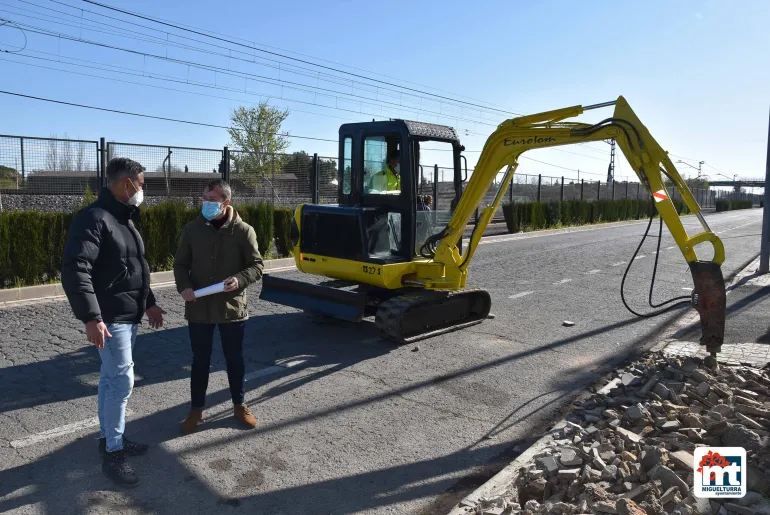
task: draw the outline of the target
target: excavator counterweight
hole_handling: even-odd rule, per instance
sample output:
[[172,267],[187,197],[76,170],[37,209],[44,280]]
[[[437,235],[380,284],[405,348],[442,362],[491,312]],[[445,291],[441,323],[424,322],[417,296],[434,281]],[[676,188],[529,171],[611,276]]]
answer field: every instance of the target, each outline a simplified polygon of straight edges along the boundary
[[[466,288],[469,266],[484,230],[499,207],[518,166],[519,157],[527,150],[614,139],[634,170],[691,269],[694,285],[692,304],[700,316],[703,332],[701,343],[712,353],[718,352],[724,339],[725,290],[721,267],[725,252],[721,240],[708,228],[695,198],[664,151],[621,96],[617,100],[589,106],[574,106],[506,120],[488,137],[471,178],[461,166],[464,148],[452,127],[402,120],[345,124],[339,128],[339,168],[337,180],[337,205],[302,204],[296,208],[292,224],[292,245],[296,266],[302,272],[331,279],[330,283],[315,284],[266,276],[260,298],[311,313],[357,323],[370,316],[386,337],[401,344],[484,322],[492,307],[488,291]],[[424,167],[420,165],[420,154],[423,144],[450,144],[453,158],[453,197],[449,206],[427,205],[421,189],[425,183]],[[690,212],[696,215],[704,231],[688,236],[666,187],[664,176],[679,192]],[[587,111],[611,106],[615,108],[612,116],[593,124],[564,121]],[[492,204],[480,206],[501,169],[506,171]],[[698,260],[695,246],[709,242],[715,251],[712,261]],[[475,212],[479,216],[465,250],[462,236]]]

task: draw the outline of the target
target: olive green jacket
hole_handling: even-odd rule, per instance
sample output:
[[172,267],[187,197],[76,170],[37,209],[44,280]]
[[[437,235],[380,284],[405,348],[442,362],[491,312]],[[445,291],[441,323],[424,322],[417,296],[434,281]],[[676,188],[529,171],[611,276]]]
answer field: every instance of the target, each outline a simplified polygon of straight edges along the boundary
[[248,318],[246,288],[262,278],[263,270],[263,260],[259,250],[254,229],[242,220],[232,206],[228,206],[226,223],[218,230],[201,215],[184,226],[182,232],[174,263],[174,275],[177,289],[180,293],[187,288],[195,290],[221,282],[232,276],[238,278],[238,287],[235,291],[218,293],[198,298],[193,302],[185,302],[185,318],[191,323],[224,323],[244,321]]

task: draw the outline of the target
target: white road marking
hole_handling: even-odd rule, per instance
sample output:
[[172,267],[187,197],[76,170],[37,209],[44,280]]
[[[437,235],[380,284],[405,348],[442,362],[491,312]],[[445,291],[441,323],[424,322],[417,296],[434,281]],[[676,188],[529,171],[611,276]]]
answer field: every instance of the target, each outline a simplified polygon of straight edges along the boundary
[[592,274],[590,275],[596,274],[601,272],[602,271],[598,269],[594,269],[589,271],[585,273],[588,274]]
[[[99,421],[98,417],[91,417],[91,418],[72,423],[15,440],[10,443],[10,446],[14,448],[22,448],[37,444],[43,441],[82,431],[90,428],[99,426]],[[246,381],[284,371],[289,368],[295,367],[308,361],[305,359],[298,359],[278,365],[272,366],[246,374],[244,378]],[[132,410],[126,409],[126,415],[132,414]]]
[[[43,441],[81,431],[93,427],[99,427],[99,421],[98,416],[62,426],[38,433],[10,442],[11,448],[22,448],[37,444]],[[126,409],[127,416],[133,413],[130,409]]]
[[694,289],[690,287],[683,287],[682,290],[688,291],[692,291]]
[[515,299],[523,297],[531,294],[535,292],[533,291],[524,291],[526,292],[521,292],[510,296],[507,298],[511,299]]
[[573,280],[570,278],[565,278],[567,279],[563,279],[557,282],[551,283],[554,285],[558,285],[567,283]]
[[642,259],[646,257],[645,255],[641,255],[634,258],[636,260]]
[[291,361],[281,365],[277,365],[254,371],[247,374],[243,377],[246,381],[273,374],[277,373],[304,363],[308,360],[300,359],[302,360],[297,360]]
[[677,248],[674,246],[670,246],[668,247],[664,250],[669,250]]
[[620,266],[625,264],[625,262],[619,262],[611,264],[612,267],[615,267]]

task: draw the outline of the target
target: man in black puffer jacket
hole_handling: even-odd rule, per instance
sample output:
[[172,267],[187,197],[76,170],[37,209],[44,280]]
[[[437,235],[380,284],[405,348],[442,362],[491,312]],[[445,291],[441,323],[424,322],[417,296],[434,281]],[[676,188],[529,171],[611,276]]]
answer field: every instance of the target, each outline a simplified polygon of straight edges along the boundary
[[106,171],[108,186],[101,190],[98,199],[80,212],[70,227],[63,257],[61,282],[75,317],[85,324],[87,338],[98,350],[102,362],[98,396],[98,413],[100,425],[99,451],[104,454],[103,471],[120,485],[135,486],[139,481],[126,460],[126,456],[145,454],[148,446],[126,439],[123,434],[125,426],[125,409],[133,388],[134,381],[132,353],[139,324],[146,313],[152,328],[162,327],[164,311],[157,306],[150,285],[150,273],[141,236],[134,225],[143,196],[144,168],[137,162],[124,158],[115,158],[109,162]]

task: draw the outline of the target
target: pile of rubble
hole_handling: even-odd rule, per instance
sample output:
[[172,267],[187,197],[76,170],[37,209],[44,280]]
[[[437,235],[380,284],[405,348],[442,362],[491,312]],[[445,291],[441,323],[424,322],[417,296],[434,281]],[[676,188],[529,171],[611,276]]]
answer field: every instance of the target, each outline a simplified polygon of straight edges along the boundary
[[[474,509],[477,514],[491,515],[514,514],[674,514],[678,515],[770,513],[770,379],[763,371],[746,367],[709,367],[699,358],[676,359],[657,353],[627,368],[612,382],[573,410],[564,426],[553,437],[546,448],[518,470],[516,480],[506,495],[495,499],[485,499]],[[749,493],[741,499],[697,499],[693,493],[693,450],[701,445],[745,448],[747,452]]]

